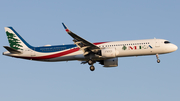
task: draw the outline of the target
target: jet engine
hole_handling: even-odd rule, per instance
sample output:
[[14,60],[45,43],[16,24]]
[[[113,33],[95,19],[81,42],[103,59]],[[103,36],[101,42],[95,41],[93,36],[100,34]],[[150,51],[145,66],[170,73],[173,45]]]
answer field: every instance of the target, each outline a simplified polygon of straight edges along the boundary
[[108,59],[100,61],[99,61],[101,65],[104,65],[104,67],[117,67],[118,65],[118,58],[117,57],[115,58]]

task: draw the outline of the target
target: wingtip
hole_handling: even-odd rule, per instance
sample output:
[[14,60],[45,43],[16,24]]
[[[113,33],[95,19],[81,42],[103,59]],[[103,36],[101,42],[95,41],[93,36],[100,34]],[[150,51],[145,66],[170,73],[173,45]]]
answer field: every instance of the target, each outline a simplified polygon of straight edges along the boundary
[[62,24],[65,29],[67,29],[67,27],[63,22]]
[[66,32],[70,32],[70,31],[64,23],[62,23],[63,27],[65,28]]

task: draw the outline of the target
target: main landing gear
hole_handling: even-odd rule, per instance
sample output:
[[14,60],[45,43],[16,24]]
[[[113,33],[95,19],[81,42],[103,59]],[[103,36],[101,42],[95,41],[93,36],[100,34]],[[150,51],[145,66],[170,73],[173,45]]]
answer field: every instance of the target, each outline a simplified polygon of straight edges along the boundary
[[160,63],[160,60],[158,54],[156,54],[157,62],[158,63]]
[[94,61],[90,59],[89,61],[88,59],[88,64],[91,65],[90,68],[91,71],[94,71],[95,69],[96,68],[92,65],[95,63]]
[[90,67],[91,72],[92,71],[96,70],[95,69],[95,68],[92,64]]

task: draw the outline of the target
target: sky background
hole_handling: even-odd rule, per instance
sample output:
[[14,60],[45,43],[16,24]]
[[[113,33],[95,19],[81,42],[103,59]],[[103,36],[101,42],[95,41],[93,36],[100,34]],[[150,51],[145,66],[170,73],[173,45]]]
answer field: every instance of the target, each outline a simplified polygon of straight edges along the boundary
[[[81,65],[79,61],[59,62],[54,62],[50,63],[33,61],[18,59],[1,55],[0,58],[0,101],[180,101],[180,78],[179,56],[180,52],[178,49],[177,51],[169,54],[160,55],[161,64],[157,64],[156,60],[156,56],[149,56],[131,57],[119,58],[119,66],[112,68],[105,68],[101,65],[97,63],[95,65],[96,69],[93,73],[89,69],[89,64]],[[7,51],[2,47],[9,45],[4,29],[7,26],[11,26],[29,43],[33,46],[41,46],[49,44],[53,45],[68,44],[73,43],[71,38],[65,31],[61,23],[63,22],[75,33],[91,42],[116,41],[156,38],[166,39],[180,47],[180,43],[179,39],[180,35],[180,0],[28,0],[0,0],[0,44],[1,42],[0,52]]]

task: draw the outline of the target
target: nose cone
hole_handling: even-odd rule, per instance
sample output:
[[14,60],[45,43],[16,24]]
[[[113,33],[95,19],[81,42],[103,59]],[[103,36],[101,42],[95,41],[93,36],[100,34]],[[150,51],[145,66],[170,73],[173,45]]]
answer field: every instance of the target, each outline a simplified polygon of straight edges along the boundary
[[173,44],[171,47],[172,52],[173,51],[175,51],[179,48],[177,46]]
[[176,45],[172,44],[167,44],[166,49],[165,47],[165,52],[169,53],[172,52],[176,51],[178,48]]

